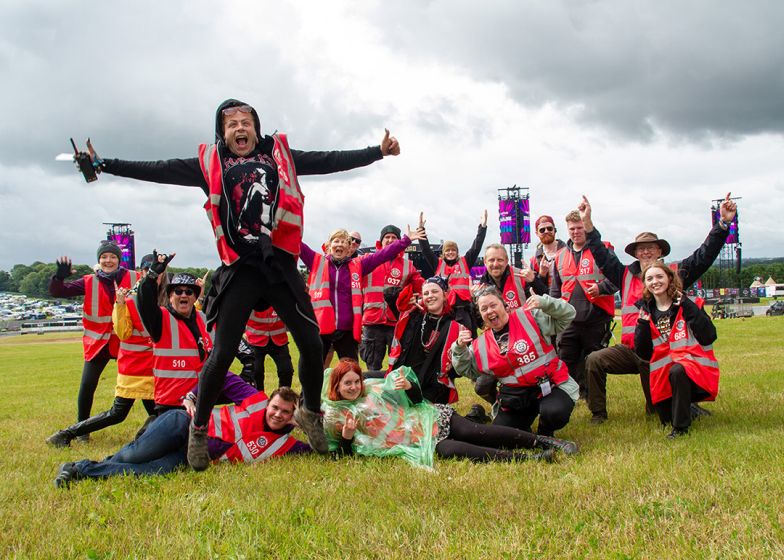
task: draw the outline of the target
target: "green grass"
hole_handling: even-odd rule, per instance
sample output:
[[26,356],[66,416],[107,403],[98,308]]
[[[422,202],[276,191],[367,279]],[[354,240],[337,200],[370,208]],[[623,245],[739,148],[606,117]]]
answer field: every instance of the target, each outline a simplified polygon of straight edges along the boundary
[[[689,437],[672,442],[655,420],[645,419],[638,378],[631,376],[611,376],[608,383],[610,421],[600,427],[591,426],[585,404],[579,403],[569,425],[558,434],[581,443],[582,455],[550,465],[534,463],[476,465],[463,461],[438,461],[435,474],[416,469],[399,460],[286,457],[255,466],[221,465],[202,473],[183,471],[168,476],[80,482],[67,491],[54,489],[52,481],[58,465],[64,461],[107,456],[130,439],[143,420],[143,408],[137,405],[126,423],[94,434],[92,443],[58,451],[44,444],[44,437],[73,421],[82,357],[78,336],[52,335],[0,339],[0,377],[3,389],[0,417],[2,440],[0,503],[0,554],[4,557],[35,558],[451,558],[585,557],[634,558],[767,558],[784,556],[784,436],[784,350],[780,349],[784,316],[718,321],[720,339],[715,348],[723,370],[718,401],[706,405],[715,415],[695,423]],[[115,366],[109,365],[98,388],[94,413],[109,407],[113,396]],[[456,408],[463,413],[476,401],[467,382],[460,380],[461,399]]]

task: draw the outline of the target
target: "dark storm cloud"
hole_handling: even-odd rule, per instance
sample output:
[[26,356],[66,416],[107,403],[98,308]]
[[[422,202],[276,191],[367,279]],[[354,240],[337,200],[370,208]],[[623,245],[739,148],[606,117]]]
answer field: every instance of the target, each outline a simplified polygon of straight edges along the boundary
[[[74,4],[10,3],[0,8],[0,69],[5,87],[0,90],[0,103],[4,108],[4,133],[0,139],[0,164],[41,166],[53,173],[73,173],[72,165],[53,161],[55,154],[71,150],[67,139],[73,136],[81,147],[89,135],[102,156],[135,159],[154,159],[195,156],[196,144],[214,139],[214,108],[228,96],[250,101],[260,112],[264,131],[284,130],[292,132],[292,146],[312,149],[359,147],[358,141],[377,143],[383,133],[384,116],[368,113],[301,83],[308,76],[297,74],[308,61],[299,61],[285,49],[286,25],[295,30],[297,14],[287,5],[260,7],[236,5],[218,13],[211,2],[165,3],[144,1],[120,3],[85,2]],[[258,27],[237,25],[240,20],[259,21]]]
[[784,37],[780,29],[784,16],[784,4],[777,2],[631,2],[623,1],[571,2],[477,2],[436,0],[425,5],[419,2],[385,3],[373,16],[391,44],[424,58],[434,56],[451,65],[459,65],[476,78],[506,83],[515,99],[529,107],[552,103],[565,107],[580,107],[579,118],[634,138],[649,140],[658,129],[697,141],[710,137],[784,132]]

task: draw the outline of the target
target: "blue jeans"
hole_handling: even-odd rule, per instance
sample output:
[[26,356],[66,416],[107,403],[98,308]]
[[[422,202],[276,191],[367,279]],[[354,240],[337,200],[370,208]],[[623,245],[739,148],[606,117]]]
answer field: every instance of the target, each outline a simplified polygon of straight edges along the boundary
[[83,478],[102,478],[115,475],[130,474],[140,475],[151,474],[166,474],[187,463],[187,444],[191,417],[183,410],[171,410],[164,413],[150,424],[142,436],[126,445],[115,454],[100,462],[85,460],[75,463],[74,468]]

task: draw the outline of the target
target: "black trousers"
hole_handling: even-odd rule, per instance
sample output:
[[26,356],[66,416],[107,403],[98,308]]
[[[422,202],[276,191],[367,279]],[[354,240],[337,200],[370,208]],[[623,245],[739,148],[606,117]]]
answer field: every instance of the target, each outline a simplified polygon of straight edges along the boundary
[[337,330],[333,333],[328,335],[321,335],[322,349],[322,363],[324,363],[332,348],[340,359],[345,358],[349,358],[358,361],[358,342],[355,340],[351,331]]
[[[122,422],[126,419],[135,402],[135,399],[120,397],[115,397],[112,407],[108,410],[86,419],[75,424],[66,429],[74,437],[82,436]],[[155,415],[155,404],[153,400],[144,399],[142,402],[149,416]]]
[[384,359],[392,343],[394,332],[394,326],[384,325],[365,325],[363,329],[361,344],[359,350],[360,357],[365,361],[368,370],[381,370]]
[[437,444],[436,451],[440,457],[448,458],[453,457],[468,458],[474,461],[478,462],[511,460],[514,456],[509,450],[523,448],[533,448],[536,442],[535,436],[529,432],[505,426],[480,424],[468,420],[456,413],[452,413],[449,436]]
[[593,352],[604,348],[610,321],[609,319],[605,322],[587,324],[583,323],[578,324],[572,323],[558,337],[558,356],[568,367],[570,376],[579,384],[581,395],[588,393],[588,386],[585,374],[585,359]]
[[654,405],[662,424],[672,423],[673,428],[682,429],[688,429],[691,423],[691,415],[690,408],[692,402],[700,402],[709,396],[708,392],[701,388],[690,379],[682,365],[675,363],[669,371],[669,379],[672,390],[672,397],[659,402]]
[[240,263],[226,286],[222,288],[214,339],[214,347],[201,372],[194,424],[201,426],[207,425],[212,408],[220,395],[226,374],[234,358],[252,309],[268,304],[275,310],[288,329],[300,352],[299,373],[304,406],[314,412],[320,411],[320,395],[323,377],[322,362],[322,345],[318,326],[312,306],[305,292],[305,285],[300,276],[296,276],[297,281],[271,283],[260,270],[244,263]]
[[539,387],[509,388],[502,386],[499,393],[500,409],[492,424],[513,427],[530,433],[533,421],[539,416],[537,434],[552,437],[555,431],[562,428],[568,423],[575,404],[571,397],[565,391],[555,386],[547,397],[538,398],[541,392]]
[[265,346],[252,346],[254,354],[254,360],[253,375],[257,389],[264,392],[265,374],[265,360],[266,356],[270,356],[275,364],[278,376],[278,387],[286,386],[290,387],[292,383],[294,370],[291,357],[287,343],[281,346],[277,346],[270,339]]
[[108,344],[106,344],[93,359],[84,362],[81,380],[77,400],[77,421],[82,421],[90,418],[94,396],[101,374],[110,360],[114,358],[110,355]]

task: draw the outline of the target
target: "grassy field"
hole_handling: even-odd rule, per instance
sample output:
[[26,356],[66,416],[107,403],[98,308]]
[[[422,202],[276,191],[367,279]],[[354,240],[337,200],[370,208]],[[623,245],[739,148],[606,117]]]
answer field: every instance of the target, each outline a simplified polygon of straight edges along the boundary
[[[0,377],[3,389],[0,417],[2,440],[0,504],[0,554],[7,558],[444,558],[759,558],[784,557],[784,383],[783,316],[718,321],[720,339],[715,348],[723,370],[718,402],[705,405],[715,414],[694,424],[690,437],[668,442],[657,421],[645,418],[638,378],[613,375],[608,383],[610,421],[593,427],[584,403],[578,404],[570,424],[558,434],[581,443],[582,455],[553,464],[526,463],[477,465],[462,461],[438,461],[435,474],[415,469],[400,460],[334,460],[317,456],[277,459],[256,466],[220,465],[202,473],[183,471],[168,476],[80,482],[64,492],[51,485],[58,465],[64,461],[107,456],[130,439],[143,420],[143,408],[137,405],[126,423],[94,434],[92,442],[57,451],[44,444],[45,436],[73,421],[82,358],[79,338],[69,335],[0,338]],[[113,397],[115,367],[110,364],[99,386],[93,412],[107,409]],[[465,413],[475,401],[469,384],[461,379],[458,410]]]

